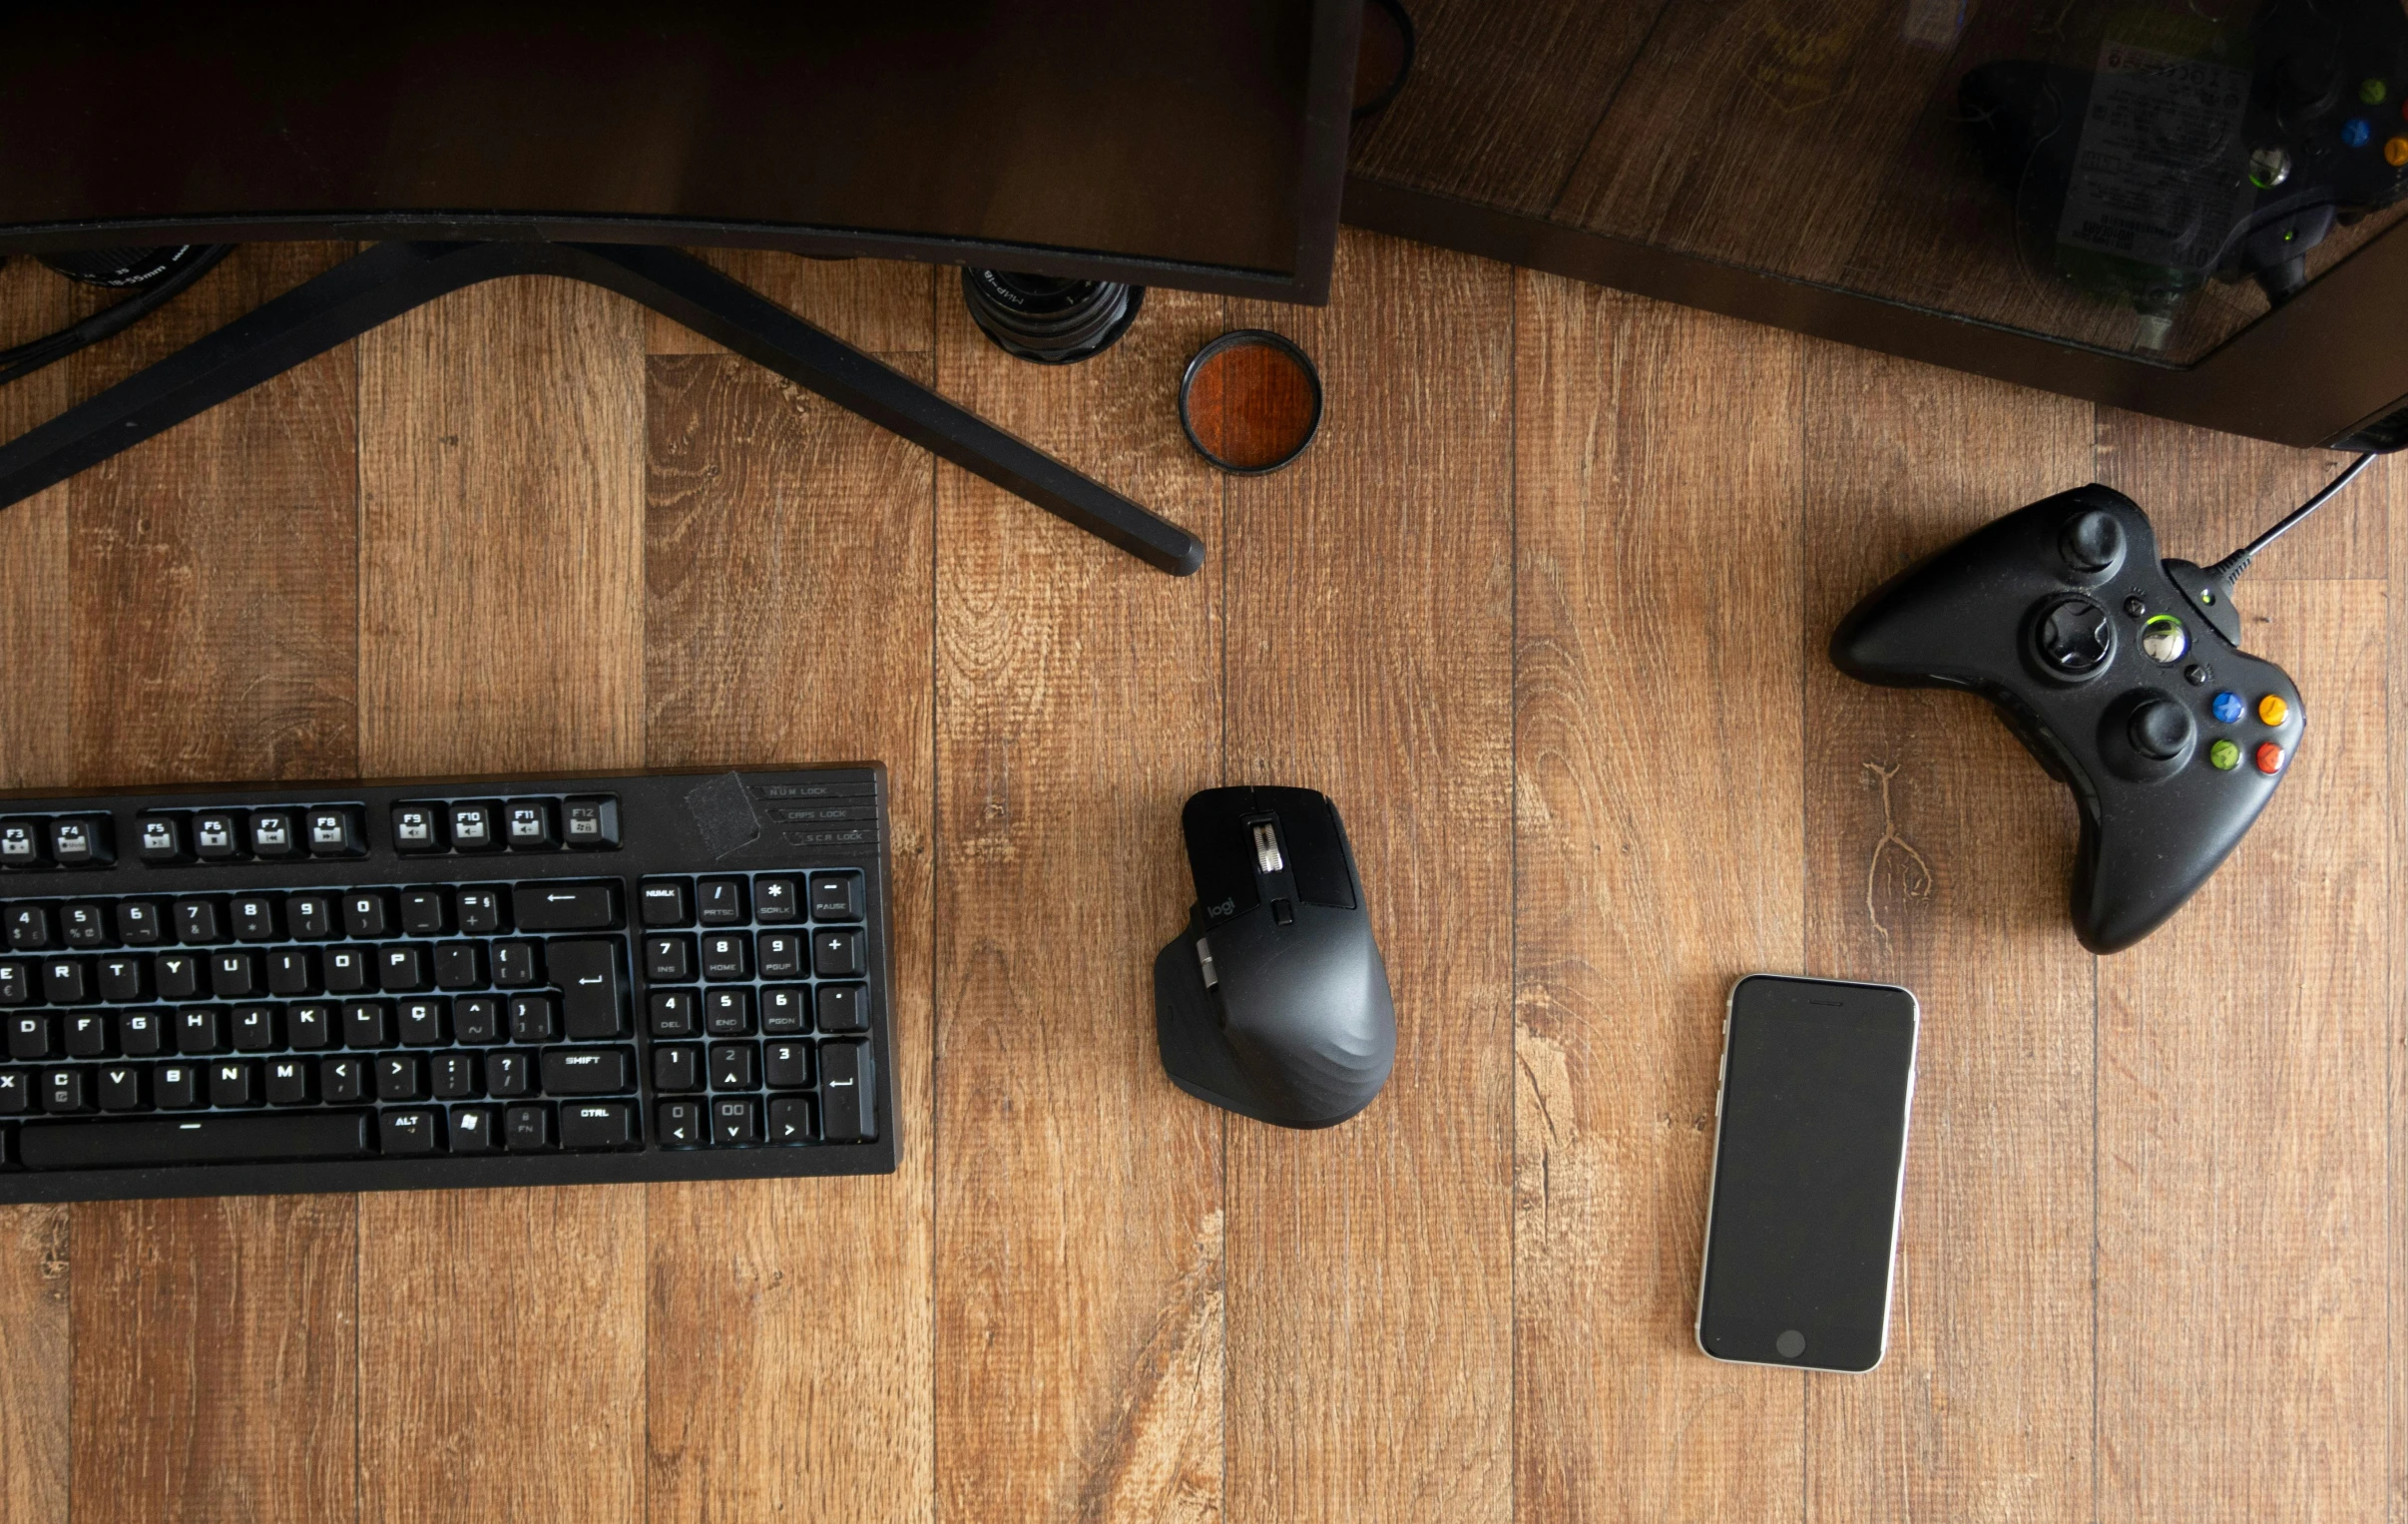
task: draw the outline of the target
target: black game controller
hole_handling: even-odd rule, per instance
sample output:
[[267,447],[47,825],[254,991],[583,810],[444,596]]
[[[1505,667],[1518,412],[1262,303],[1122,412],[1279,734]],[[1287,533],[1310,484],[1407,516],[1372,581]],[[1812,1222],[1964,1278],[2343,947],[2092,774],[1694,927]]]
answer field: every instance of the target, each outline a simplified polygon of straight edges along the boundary
[[2195,16],[2135,26],[2133,38],[2106,41],[2085,68],[2006,59],[1973,68],[1959,83],[1963,125],[1992,178],[2017,196],[2019,217],[2038,244],[2054,244],[2060,271],[2084,284],[2119,287],[2146,314],[2164,314],[2204,275],[2254,278],[2277,305],[2306,284],[2304,256],[2334,227],[2394,204],[2408,187],[2408,20],[2396,0],[2272,0],[2242,36]]
[[1990,700],[2027,749],[2074,792],[2082,823],[2071,911],[2082,944],[2103,955],[2131,946],[2165,921],[2209,877],[2268,803],[2303,734],[2303,715],[2296,688],[2278,667],[2240,651],[2228,575],[2176,560],[2161,561],[2148,517],[2126,496],[2096,483],[2037,502],[1988,525],[1909,569],[1860,602],[1833,634],[1830,657],[1843,672],[1871,684],[1968,689]]

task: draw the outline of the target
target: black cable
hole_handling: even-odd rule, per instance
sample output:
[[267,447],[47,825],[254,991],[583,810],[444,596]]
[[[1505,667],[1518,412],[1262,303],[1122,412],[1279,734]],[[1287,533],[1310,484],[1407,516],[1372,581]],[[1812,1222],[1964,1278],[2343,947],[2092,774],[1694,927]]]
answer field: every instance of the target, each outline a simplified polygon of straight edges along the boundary
[[2378,457],[2375,451],[2361,455],[2349,466],[2296,509],[2281,519],[2252,542],[2206,569],[2206,574],[2228,599],[2231,588],[2248,569],[2257,555],[2349,484]]
[[199,247],[188,260],[167,277],[121,301],[59,331],[0,352],[0,386],[13,381],[128,328],[185,290],[231,252],[235,245]]

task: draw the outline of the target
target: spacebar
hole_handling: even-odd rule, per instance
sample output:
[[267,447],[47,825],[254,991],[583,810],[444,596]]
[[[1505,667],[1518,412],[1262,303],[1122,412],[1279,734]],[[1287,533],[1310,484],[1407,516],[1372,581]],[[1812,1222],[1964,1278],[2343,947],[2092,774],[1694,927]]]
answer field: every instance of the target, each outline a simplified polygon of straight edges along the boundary
[[34,1123],[20,1129],[19,1162],[30,1171],[346,1158],[367,1155],[366,1112],[285,1114],[82,1123]]

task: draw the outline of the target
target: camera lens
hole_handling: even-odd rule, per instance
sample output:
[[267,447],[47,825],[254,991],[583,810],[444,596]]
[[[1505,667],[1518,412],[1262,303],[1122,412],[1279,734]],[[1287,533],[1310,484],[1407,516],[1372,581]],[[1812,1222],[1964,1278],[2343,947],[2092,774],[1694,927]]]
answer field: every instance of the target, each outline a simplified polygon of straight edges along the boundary
[[1288,339],[1265,330],[1236,330],[1210,341],[1191,360],[1183,379],[1180,397],[1181,422],[1195,448],[1214,465],[1237,474],[1263,474],[1287,465],[1313,440],[1321,417],[1323,392],[1311,360]]
[[1066,364],[1090,358],[1118,340],[1141,310],[1145,288],[1120,282],[1058,277],[967,266],[962,273],[965,299],[971,315],[988,337],[1008,353],[1037,363]]

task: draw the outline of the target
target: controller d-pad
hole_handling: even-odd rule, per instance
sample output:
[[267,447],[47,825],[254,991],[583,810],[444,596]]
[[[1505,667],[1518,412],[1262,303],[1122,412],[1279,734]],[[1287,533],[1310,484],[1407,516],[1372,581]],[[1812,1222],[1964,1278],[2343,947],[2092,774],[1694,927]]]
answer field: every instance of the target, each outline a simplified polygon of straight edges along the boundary
[[2170,699],[2152,698],[2143,701],[2134,708],[2127,722],[2127,737],[2136,752],[2154,761],[2168,762],[2180,758],[2195,738],[2195,725],[2187,709]]
[[2108,613],[2086,597],[2065,597],[2044,611],[2033,632],[2040,660],[2049,671],[2070,678],[2086,677],[2103,668],[2113,651],[2113,631]]

